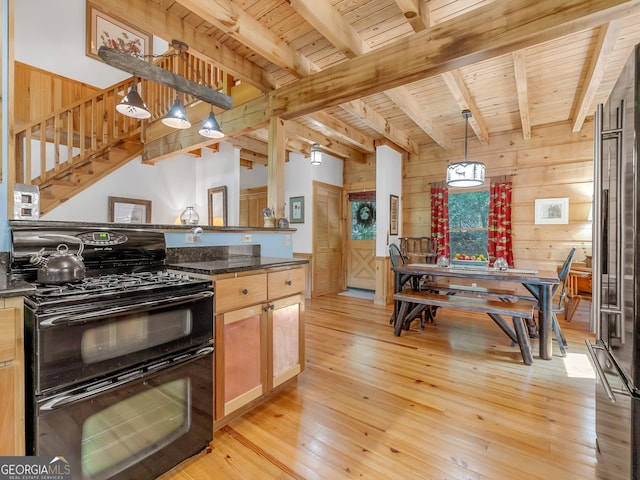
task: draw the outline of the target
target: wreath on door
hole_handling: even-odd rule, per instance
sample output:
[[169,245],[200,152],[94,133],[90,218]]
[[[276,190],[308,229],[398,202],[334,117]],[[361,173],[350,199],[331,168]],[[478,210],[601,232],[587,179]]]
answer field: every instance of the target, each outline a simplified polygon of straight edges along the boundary
[[375,204],[370,202],[363,202],[357,210],[356,215],[356,222],[364,226],[369,226],[375,222],[375,217],[376,213],[375,208]]

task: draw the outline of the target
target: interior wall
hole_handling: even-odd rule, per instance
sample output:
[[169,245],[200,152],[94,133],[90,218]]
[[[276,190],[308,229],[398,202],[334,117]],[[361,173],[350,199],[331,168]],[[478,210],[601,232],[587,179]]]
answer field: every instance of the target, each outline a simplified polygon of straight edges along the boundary
[[[577,247],[576,261],[582,261],[586,255],[591,255],[591,240],[592,222],[588,219],[593,193],[593,122],[590,118],[579,133],[572,133],[570,123],[556,124],[533,129],[531,140],[524,140],[519,130],[492,136],[488,145],[482,145],[474,138],[469,138],[468,159],[485,162],[487,177],[513,174],[513,241],[515,264],[521,268],[546,267],[554,269],[563,262],[571,247]],[[424,148],[419,155],[412,155],[403,165],[403,236],[429,236],[431,229],[430,182],[444,181],[447,163],[462,159],[463,145],[461,141],[459,146],[449,154],[439,147]],[[534,206],[535,198],[569,198],[569,224],[534,224]]]
[[[376,256],[380,257],[384,257],[388,256],[388,247],[389,243],[394,243],[398,244],[398,238],[401,233],[401,213],[399,216],[398,235],[390,236],[390,195],[395,195],[401,200],[402,194],[402,154],[399,152],[385,145],[381,145],[376,148],[376,202],[377,206],[376,210],[377,214],[376,221],[377,228],[376,243]],[[402,205],[400,201],[400,212]]]

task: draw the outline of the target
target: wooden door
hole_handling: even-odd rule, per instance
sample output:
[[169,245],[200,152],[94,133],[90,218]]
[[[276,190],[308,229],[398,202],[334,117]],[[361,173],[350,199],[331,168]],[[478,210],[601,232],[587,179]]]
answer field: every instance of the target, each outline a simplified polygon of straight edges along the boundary
[[316,296],[343,291],[345,287],[344,263],[342,225],[342,189],[335,186],[314,182],[313,211],[313,278],[312,295]]
[[[362,236],[355,233],[352,227],[354,224],[353,219],[354,215],[362,215],[373,223],[368,227],[375,230],[375,216],[373,212],[375,208],[375,201],[361,201],[353,202],[347,198],[346,205],[347,228],[351,231],[346,231],[346,243],[347,255],[346,269],[347,287],[357,288],[371,290],[375,290],[376,276],[375,251],[375,233],[372,239],[362,239]],[[354,205],[363,207],[363,212],[354,212]]]

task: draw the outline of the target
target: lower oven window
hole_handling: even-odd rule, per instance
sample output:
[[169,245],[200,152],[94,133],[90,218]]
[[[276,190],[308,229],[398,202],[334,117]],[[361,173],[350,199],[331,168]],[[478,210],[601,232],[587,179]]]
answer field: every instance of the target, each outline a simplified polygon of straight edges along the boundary
[[95,479],[108,478],[160,450],[187,432],[190,427],[190,378],[182,378],[155,387],[151,389],[124,399],[88,417],[83,424],[81,446],[81,461],[84,477]]
[[85,364],[90,364],[118,357],[185,337],[191,333],[192,327],[192,312],[190,308],[181,308],[176,310],[154,312],[152,311],[115,318],[107,322],[88,329],[83,333],[81,344],[82,359]]

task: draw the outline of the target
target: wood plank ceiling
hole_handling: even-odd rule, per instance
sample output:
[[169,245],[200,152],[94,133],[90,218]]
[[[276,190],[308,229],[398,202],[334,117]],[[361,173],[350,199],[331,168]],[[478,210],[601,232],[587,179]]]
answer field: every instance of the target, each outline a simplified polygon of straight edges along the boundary
[[[538,126],[569,121],[578,132],[599,103],[606,100],[633,46],[640,41],[640,10],[639,1],[515,0],[238,0],[103,0],[100,6],[118,16],[127,11],[127,18],[142,28],[170,42],[174,38],[190,44],[190,52],[214,62],[245,85],[257,89],[246,104],[237,101],[233,110],[217,115],[230,141],[241,148],[243,164],[267,163],[267,120],[276,113],[286,120],[287,149],[307,153],[315,141],[335,157],[362,161],[378,142],[390,142],[413,155],[434,143],[448,150],[458,148],[464,136],[463,109],[472,111],[470,123],[478,142],[490,143],[492,135],[512,130],[529,139]],[[147,153],[148,162],[198,145],[202,141],[188,132],[172,146],[163,145],[161,133],[151,133]]]

